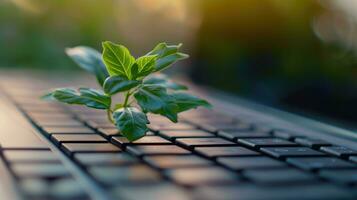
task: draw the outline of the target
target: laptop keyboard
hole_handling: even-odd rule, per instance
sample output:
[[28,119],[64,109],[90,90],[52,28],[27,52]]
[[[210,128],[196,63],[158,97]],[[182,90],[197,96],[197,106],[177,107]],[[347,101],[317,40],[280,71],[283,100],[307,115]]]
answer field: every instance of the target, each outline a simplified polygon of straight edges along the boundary
[[[315,138],[310,138],[288,130],[276,130],[239,119],[235,119],[213,111],[199,109],[183,115],[179,123],[175,124],[156,116],[150,116],[150,131],[147,136],[131,143],[120,134],[114,126],[107,122],[104,112],[97,110],[88,110],[84,108],[63,106],[59,104],[38,100],[38,95],[7,93],[16,105],[40,132],[45,137],[87,177],[89,181],[111,198],[116,199],[185,199],[351,199],[357,198],[357,151]],[[24,195],[28,199],[89,199],[94,198],[62,162],[58,156],[48,148],[4,148],[0,149],[2,156]]]

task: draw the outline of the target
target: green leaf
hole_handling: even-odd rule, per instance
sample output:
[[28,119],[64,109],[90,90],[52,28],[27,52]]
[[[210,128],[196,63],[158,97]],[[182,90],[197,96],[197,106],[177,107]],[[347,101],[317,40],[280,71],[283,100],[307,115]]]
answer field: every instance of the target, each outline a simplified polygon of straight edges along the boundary
[[155,68],[156,68],[155,71],[159,71],[164,69],[168,67],[170,65],[174,63],[179,60],[185,59],[189,57],[188,55],[180,52],[178,52],[179,48],[183,45],[182,44],[176,45],[168,45],[165,43],[159,43],[154,49],[147,54],[148,55],[157,55],[156,65]]
[[159,85],[144,85],[140,87],[140,88],[134,95],[135,98],[142,109],[146,112],[151,112],[155,114],[159,114],[164,116],[174,122],[177,122],[177,114],[178,106],[174,103],[175,99],[168,94],[166,88],[163,87]]
[[58,100],[58,101],[70,104],[78,104],[83,105],[84,103],[84,99],[81,98],[79,93],[75,90],[70,88],[59,88],[43,96],[43,98],[51,100]]
[[175,99],[175,102],[178,106],[178,112],[182,112],[191,109],[196,108],[199,106],[203,106],[207,108],[211,108],[211,103],[210,105],[207,101],[190,94],[184,93],[174,93],[170,95]]
[[133,80],[129,80],[125,77],[119,76],[113,76],[107,78],[104,83],[104,89],[105,93],[112,95],[117,93],[120,92],[126,91],[133,88],[134,87],[138,86],[141,82],[142,81]]
[[102,58],[101,53],[100,53],[96,50],[92,48],[84,46],[76,46],[78,47],[68,48],[65,50],[66,54],[83,69],[95,75],[100,86],[103,86],[103,84],[105,80],[109,75],[105,66],[102,60]]
[[117,127],[124,136],[130,141],[134,141],[144,136],[148,130],[147,125],[149,122],[146,115],[135,107],[125,107],[127,108],[122,108],[118,110],[117,110],[113,113],[113,117],[115,121]]
[[164,87],[169,89],[176,90],[185,90],[189,89],[185,86],[174,82],[169,79],[166,75],[160,74],[156,74],[152,76],[151,76],[144,80],[144,84],[156,84]]
[[106,109],[110,108],[111,101],[110,97],[99,91],[93,89],[85,88],[80,88],[78,93],[76,90],[68,88],[59,88],[50,93],[45,95],[44,98],[47,99],[53,100],[54,99],[61,102],[69,104],[85,105],[85,106],[98,109]]
[[98,90],[87,88],[80,88],[79,91],[81,95],[82,98],[86,99],[85,105],[92,108],[101,109],[109,109],[111,104],[111,98],[102,92]]
[[112,76],[117,75],[126,77],[131,80],[131,68],[134,63],[135,63],[135,59],[130,53],[128,49],[122,45],[115,44],[111,42],[107,41],[102,43],[103,49],[103,60],[110,75]]
[[137,59],[136,61],[136,65],[133,65],[132,68],[132,76],[133,78],[137,78],[144,77],[148,75],[155,70],[155,65],[157,57],[156,55],[152,55],[148,56],[143,56]]

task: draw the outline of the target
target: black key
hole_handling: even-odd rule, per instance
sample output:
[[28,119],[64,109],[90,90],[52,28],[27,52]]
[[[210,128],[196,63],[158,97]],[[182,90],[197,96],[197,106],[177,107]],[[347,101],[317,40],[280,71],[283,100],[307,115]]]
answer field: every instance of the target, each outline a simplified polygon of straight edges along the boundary
[[102,128],[98,129],[98,130],[104,137],[109,138],[113,136],[120,136],[120,133],[118,129],[116,128]]
[[82,122],[71,119],[67,119],[57,120],[56,119],[52,120],[47,120],[43,119],[45,120],[36,120],[35,123],[40,126],[43,127],[49,127],[53,126],[62,127],[78,127],[78,126],[82,127],[83,125],[83,123]]
[[45,150],[7,150],[5,151],[4,152],[5,157],[9,162],[13,163],[26,162],[60,162],[60,161],[56,155],[53,152]]
[[49,134],[87,134],[96,133],[93,130],[87,127],[54,127],[50,126],[52,127],[44,127],[43,129]]
[[346,147],[340,146],[327,146],[325,147],[321,147],[320,149],[325,152],[330,153],[330,154],[342,157],[346,157],[354,155],[357,155],[357,151],[350,149]]
[[191,152],[178,146],[174,145],[140,145],[136,146],[128,146],[127,148],[128,152],[130,152],[138,156],[149,155],[180,155],[191,154]]
[[297,144],[289,141],[277,138],[257,138],[253,139],[238,139],[238,142],[245,145],[252,147],[257,147],[255,148],[264,147],[268,147],[291,146],[297,146]]
[[187,147],[194,148],[194,147],[213,146],[227,146],[238,145],[232,142],[221,138],[216,137],[214,138],[180,138],[176,139],[176,142]]
[[109,152],[120,152],[121,150],[117,147],[109,143],[63,143],[61,147],[66,153],[70,155],[73,153],[90,153]]
[[261,152],[262,151],[272,156],[277,158],[286,157],[306,156],[323,156],[327,154],[325,154],[320,152],[306,147],[264,147],[266,148],[261,148]]
[[153,130],[156,131],[173,130],[195,130],[196,128],[195,126],[185,123],[181,122],[177,123],[156,123],[154,122],[150,124],[149,123],[148,127]]
[[33,199],[42,199],[40,198],[41,196],[44,200],[47,195],[48,197],[48,191],[49,185],[47,180],[40,178],[22,178],[19,182],[19,187],[26,197],[27,196],[36,197]]
[[218,135],[231,140],[236,140],[240,138],[262,138],[271,137],[271,135],[270,134],[266,132],[248,131],[220,131],[219,130]]
[[197,124],[202,124],[203,122],[207,122],[226,123],[232,123],[236,121],[235,119],[229,116],[218,113],[212,112],[200,112],[192,113],[198,110],[190,110],[190,111],[182,113],[181,116],[181,117],[187,121],[193,122]]
[[112,142],[120,146],[124,147],[127,145],[150,145],[167,144],[172,144],[170,141],[158,136],[149,136],[143,137],[133,142],[130,142],[127,138],[114,136],[111,139]]
[[357,163],[357,156],[350,156],[349,159],[350,160]]
[[225,185],[219,185],[202,187],[197,189],[195,195],[195,199],[214,200],[218,199],[223,200],[285,200],[291,199],[300,200],[315,200],[319,199],[323,200],[350,199],[350,200],[355,199],[356,195],[354,191],[334,185],[326,183],[319,183],[315,184],[288,185],[270,186],[258,186],[255,184],[247,184]]
[[211,132],[226,131],[230,130],[231,131],[247,131],[252,129],[252,127],[250,124],[244,123],[233,123],[225,124],[227,123],[223,123],[221,124],[209,124],[201,125],[199,126],[203,129]]
[[273,168],[279,168],[288,166],[284,163],[274,159],[267,157],[220,157],[216,159],[219,163],[231,169],[236,170],[246,169]]
[[64,178],[48,181],[43,179],[37,178],[24,178],[26,179],[21,179],[20,184],[20,189],[24,192],[25,196],[29,196],[31,200],[32,199],[49,199],[51,196],[51,199],[74,199],[89,200],[89,198],[82,187],[75,179],[71,178]]
[[314,175],[295,169],[265,169],[263,170],[245,170],[242,172],[245,177],[254,181],[254,182],[266,184],[277,184],[298,183],[308,183],[317,180]]
[[209,166],[213,164],[211,161],[202,158],[197,156],[191,155],[185,155],[175,156],[169,155],[167,156],[145,156],[144,158],[148,163],[157,168],[164,169],[176,168],[189,167],[194,167]]
[[321,170],[319,171],[319,175],[327,179],[331,179],[330,180],[342,183],[357,183],[357,169],[341,169],[335,170],[337,169],[333,169],[331,170]]
[[114,129],[117,127],[111,123],[106,119],[104,120],[106,121],[87,121],[86,124],[87,124],[91,127],[97,129],[105,128],[106,129]]
[[292,140],[296,138],[303,137],[305,136],[295,133],[284,130],[274,130],[273,133],[274,136],[277,137],[288,140]]
[[92,134],[53,134],[55,135],[51,135],[51,140],[57,144],[57,145],[61,145],[59,144],[69,142],[74,143],[88,143],[103,142],[107,142],[105,138],[101,137],[100,135]]
[[119,167],[113,166],[107,166],[93,167],[89,168],[89,172],[95,179],[104,184],[109,185],[114,185],[121,184],[123,185],[128,184],[151,183],[157,182],[161,180],[160,174],[152,169],[145,165],[131,165],[129,166],[123,166]]
[[160,134],[161,135],[166,138],[170,139],[183,138],[187,138],[204,137],[213,137],[215,136],[211,133],[201,130],[172,130],[170,131],[161,131]]
[[198,147],[194,150],[201,154],[208,157],[227,156],[250,156],[259,155],[259,153],[248,149],[243,147],[236,146],[234,147]]
[[253,129],[255,132],[259,132],[270,133],[272,132],[272,127],[268,125],[256,125],[256,123],[253,127]]
[[55,112],[62,112],[66,113],[66,111],[62,108],[50,106],[38,106],[31,105],[27,106],[22,106],[22,109],[26,112],[40,112],[38,113],[45,112],[50,112],[48,113]]
[[156,184],[132,185],[120,185],[119,183],[118,187],[114,187],[111,192],[113,195],[115,199],[119,199],[146,200],[158,200],[163,198],[164,197],[168,197],[169,199],[178,200],[187,200],[192,199],[187,191],[180,187],[172,183],[165,182],[161,182]]
[[72,178],[67,178],[63,179],[60,179],[53,182],[51,182],[51,189],[49,190],[51,195],[54,199],[84,199],[82,200],[89,199],[89,198],[82,186],[79,182]]
[[332,168],[356,168],[356,165],[353,165],[353,164],[337,158],[329,157],[310,157],[308,158],[289,158],[288,157],[287,162],[300,168],[307,170],[325,169]]
[[318,148],[322,146],[328,146],[332,145],[330,143],[323,140],[310,138],[296,138],[295,141],[296,143],[306,146],[313,148]]
[[117,153],[78,153],[74,155],[74,158],[83,165],[87,166],[98,165],[98,166],[103,165],[117,166],[133,164],[137,162],[137,159],[127,154],[123,153],[119,153],[115,152]]
[[14,164],[10,167],[18,177],[33,177],[52,178],[50,179],[62,177],[70,175],[68,171],[62,164],[58,163],[20,163],[18,164]]
[[64,120],[73,120],[73,116],[69,114],[63,113],[27,113],[27,114],[31,119],[35,121],[40,120],[59,120],[57,121]]
[[191,186],[203,185],[210,184],[210,185],[215,184],[222,184],[238,182],[238,177],[236,174],[222,168],[214,167],[205,167],[201,168],[188,168],[174,169],[169,171],[168,176],[175,182],[182,185]]

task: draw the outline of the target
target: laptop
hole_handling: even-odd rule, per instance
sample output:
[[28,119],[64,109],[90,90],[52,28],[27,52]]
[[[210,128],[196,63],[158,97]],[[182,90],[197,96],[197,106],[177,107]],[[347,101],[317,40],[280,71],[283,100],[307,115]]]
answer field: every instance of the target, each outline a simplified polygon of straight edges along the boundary
[[357,199],[357,136],[355,132],[244,100],[221,92],[191,84],[196,94],[208,99],[214,106],[213,110],[198,109],[182,114],[178,123],[174,124],[156,116],[150,116],[150,131],[148,135],[132,143],[120,135],[112,124],[108,123],[100,111],[39,100],[39,96],[50,88],[68,85],[68,81],[77,85],[88,85],[86,75],[60,76],[56,79],[45,73],[20,70],[16,71],[2,70],[0,77],[0,199],[69,200],[107,200],[111,199],[154,200],[159,199],[182,200],[232,199],[237,200],[321,199]]

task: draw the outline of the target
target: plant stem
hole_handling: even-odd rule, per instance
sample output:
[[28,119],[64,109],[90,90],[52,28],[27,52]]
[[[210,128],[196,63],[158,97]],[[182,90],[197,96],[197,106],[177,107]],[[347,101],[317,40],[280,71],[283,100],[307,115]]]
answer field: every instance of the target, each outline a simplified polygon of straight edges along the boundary
[[107,117],[109,121],[113,124],[115,124],[114,120],[112,116],[112,111],[109,109],[107,109]]
[[130,90],[126,93],[125,99],[123,105],[123,107],[127,107],[128,102],[130,95],[131,95]]

